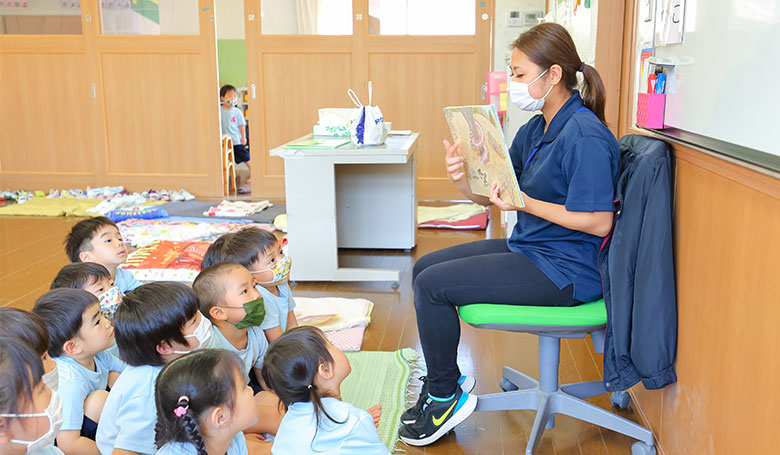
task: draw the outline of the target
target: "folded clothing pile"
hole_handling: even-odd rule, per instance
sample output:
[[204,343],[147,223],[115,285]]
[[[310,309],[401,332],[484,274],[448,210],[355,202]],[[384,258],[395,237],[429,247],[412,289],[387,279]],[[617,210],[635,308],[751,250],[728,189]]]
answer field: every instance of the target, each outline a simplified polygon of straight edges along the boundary
[[238,218],[250,216],[265,209],[273,206],[273,204],[266,200],[258,202],[230,201],[222,201],[218,206],[209,208],[209,210],[203,213],[205,216],[216,217],[225,217]]
[[371,301],[364,299],[351,299],[335,297],[315,298],[295,297],[296,307],[294,311],[299,324],[319,327],[330,341],[343,351],[357,351],[361,349],[364,332],[370,321],[370,316],[374,305]]
[[459,204],[442,207],[418,206],[418,228],[425,228],[467,230],[477,230],[486,229],[489,216],[489,209],[476,203],[471,204]]

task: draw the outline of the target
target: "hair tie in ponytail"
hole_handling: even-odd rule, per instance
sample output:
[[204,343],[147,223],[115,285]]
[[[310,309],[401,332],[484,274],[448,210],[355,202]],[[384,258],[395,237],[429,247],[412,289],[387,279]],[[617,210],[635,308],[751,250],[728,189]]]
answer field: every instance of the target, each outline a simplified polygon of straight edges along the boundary
[[178,401],[177,406],[173,411],[176,416],[180,418],[187,413],[189,406],[189,399],[185,396],[181,396]]
[[579,67],[578,71],[584,73],[585,67],[586,65],[584,61],[583,61]]

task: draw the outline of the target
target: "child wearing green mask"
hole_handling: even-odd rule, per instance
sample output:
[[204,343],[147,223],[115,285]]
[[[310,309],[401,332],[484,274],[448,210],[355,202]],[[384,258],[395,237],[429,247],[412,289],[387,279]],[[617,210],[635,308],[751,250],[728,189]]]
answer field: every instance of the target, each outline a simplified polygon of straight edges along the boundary
[[261,369],[268,343],[264,331],[259,327],[266,315],[263,300],[255,286],[255,281],[250,272],[243,266],[234,262],[220,262],[201,271],[193,283],[193,289],[198,297],[201,312],[214,324],[214,341],[210,347],[226,349],[234,352],[241,358],[243,375],[246,381],[253,389],[259,417],[257,424],[244,431],[248,433],[266,433],[275,434],[283,416],[279,412],[279,401],[275,394],[264,389],[256,379],[261,377]]

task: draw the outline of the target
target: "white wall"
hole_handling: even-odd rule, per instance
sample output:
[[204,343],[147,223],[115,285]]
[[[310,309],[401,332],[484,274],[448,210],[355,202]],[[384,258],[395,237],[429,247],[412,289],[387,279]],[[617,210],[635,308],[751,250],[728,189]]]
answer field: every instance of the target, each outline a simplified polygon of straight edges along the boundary
[[511,52],[511,44],[522,32],[527,31],[530,27],[511,27],[507,26],[507,18],[509,10],[530,11],[545,11],[545,0],[496,0],[495,5],[494,56],[493,71],[502,71],[506,69],[507,65],[507,57]]

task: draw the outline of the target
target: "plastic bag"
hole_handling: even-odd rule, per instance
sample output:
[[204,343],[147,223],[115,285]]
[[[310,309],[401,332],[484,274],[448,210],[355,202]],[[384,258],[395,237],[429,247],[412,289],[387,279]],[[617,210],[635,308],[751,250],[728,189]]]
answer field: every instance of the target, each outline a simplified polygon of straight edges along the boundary
[[350,121],[350,137],[353,144],[358,146],[383,145],[387,137],[387,132],[381,110],[378,106],[371,106],[372,96],[372,84],[370,80],[368,86],[369,98],[368,105],[363,105],[353,90],[349,88],[348,93],[350,98],[357,107]]

